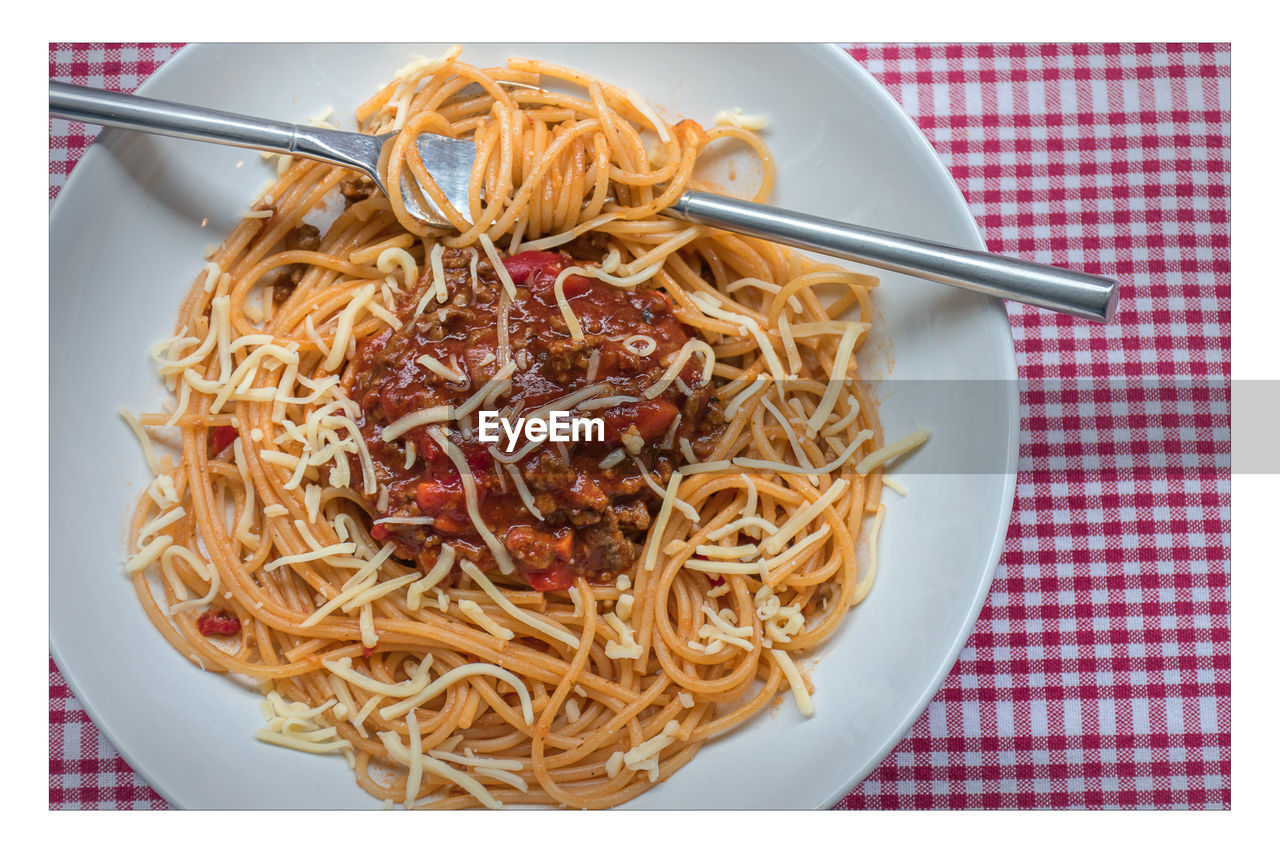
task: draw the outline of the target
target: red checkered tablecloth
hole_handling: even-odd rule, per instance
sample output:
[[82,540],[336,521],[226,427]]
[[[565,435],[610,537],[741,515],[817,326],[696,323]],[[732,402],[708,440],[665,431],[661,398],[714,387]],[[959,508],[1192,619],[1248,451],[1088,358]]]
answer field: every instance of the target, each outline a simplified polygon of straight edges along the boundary
[[[1006,549],[975,630],[941,689],[898,747],[840,805],[844,808],[1227,808],[1230,804],[1229,372],[1230,54],[1226,45],[856,45],[849,51],[880,80],[923,130],[956,179],[993,251],[1122,277],[1123,301],[1114,323],[1105,327],[1009,304],[1023,391],[1022,454]],[[167,805],[131,770],[89,720],[50,661],[50,803],[52,808],[163,808]],[[49,78],[130,92],[177,50],[178,45],[56,45],[50,47]],[[50,203],[93,138],[94,130],[50,119]]]

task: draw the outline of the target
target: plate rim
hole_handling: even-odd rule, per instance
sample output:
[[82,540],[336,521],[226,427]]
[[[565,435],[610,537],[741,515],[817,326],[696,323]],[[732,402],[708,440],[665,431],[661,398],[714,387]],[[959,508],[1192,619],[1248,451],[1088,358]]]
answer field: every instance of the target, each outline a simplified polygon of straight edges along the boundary
[[[935,696],[969,640],[989,593],[1006,541],[1016,489],[1017,463],[1020,453],[1020,401],[1015,382],[1009,384],[1009,410],[1013,416],[1006,452],[1006,466],[1000,493],[999,519],[982,559],[984,564],[981,580],[965,612],[963,630],[958,632],[931,678],[890,736],[860,766],[852,767],[841,787],[812,807],[829,810],[879,766],[887,755],[901,742]],[[986,252],[985,240],[956,180],[914,120],[874,75],[838,43],[794,45],[809,49],[833,71],[857,77],[880,104],[903,119],[917,156],[921,157],[942,182],[945,205],[961,211],[966,240],[960,246]],[[199,810],[200,806],[187,804],[166,789],[115,735],[115,728],[98,713],[95,703],[81,692],[79,678],[65,665],[50,619],[49,652],[66,684],[85,713],[120,756],[170,807]],[[994,331],[1001,333],[996,352],[1001,371],[1011,380],[1018,377],[1011,323],[1001,300],[986,296],[979,310],[989,315]],[[107,155],[103,145],[91,144],[75,165],[50,207],[49,227],[52,234],[63,208],[58,201]],[[135,93],[145,95],[176,68],[183,67],[201,43],[187,43],[136,88]]]
[[[1003,554],[1016,491],[1017,467],[1021,446],[1020,425],[1020,397],[1016,382],[1007,383],[1006,393],[1013,419],[1006,455],[998,523],[984,559],[985,566],[979,589],[970,602],[964,618],[965,629],[958,633],[928,685],[890,738],[860,767],[855,769],[840,791],[823,799],[817,808],[830,809],[842,800],[883,762],[886,756],[898,746],[938,693],[968,642],[989,596],[996,569]],[[904,119],[916,149],[943,176],[950,202],[960,205],[971,244],[963,247],[987,252],[985,240],[974,216],[953,175],[915,121],[877,78],[840,45],[829,44],[827,54],[833,54],[831,65],[845,64],[854,76],[862,78],[877,99]],[[995,297],[985,297],[984,310],[997,320],[996,326],[1002,333],[998,350],[1002,367],[1015,381],[1018,375],[1012,328],[1003,301]]]

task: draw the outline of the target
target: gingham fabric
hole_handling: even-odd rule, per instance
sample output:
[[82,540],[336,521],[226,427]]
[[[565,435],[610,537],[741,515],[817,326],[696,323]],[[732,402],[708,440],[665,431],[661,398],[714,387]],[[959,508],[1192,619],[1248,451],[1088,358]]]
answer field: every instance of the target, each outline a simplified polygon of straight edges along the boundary
[[[975,630],[942,688],[896,749],[839,806],[858,809],[1111,808],[1228,808],[1230,804],[1229,471],[1229,223],[1230,55],[1226,45],[857,45],[849,48],[919,124],[955,177],[993,251],[1121,277],[1123,302],[1113,324],[1101,326],[1009,304],[1023,393],[1021,462],[1006,548]],[[50,800],[52,808],[162,808],[166,804],[132,772],[90,722],[50,662]],[[130,91],[173,54],[176,45],[51,45],[49,78]],[[50,120],[50,202],[93,137],[84,127]]]

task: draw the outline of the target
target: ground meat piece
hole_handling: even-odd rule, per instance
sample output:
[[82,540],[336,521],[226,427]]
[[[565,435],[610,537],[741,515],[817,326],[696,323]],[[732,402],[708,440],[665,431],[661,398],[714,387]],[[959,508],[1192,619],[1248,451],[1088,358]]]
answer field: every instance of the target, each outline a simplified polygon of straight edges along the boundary
[[424,312],[423,317],[427,318],[426,325],[429,336],[432,324],[439,326],[444,331],[460,325],[459,321],[469,321],[471,316],[463,307],[452,304],[447,304],[432,312]]
[[599,522],[602,516],[600,512],[589,508],[575,508],[566,509],[564,512],[570,523],[576,527],[588,527]]
[[567,496],[578,507],[594,509],[598,512],[603,511],[608,505],[608,498],[595,482],[583,471],[578,471],[574,485],[568,490]]
[[[712,396],[703,410],[701,418],[689,430],[691,447],[698,458],[704,460],[710,458],[724,432],[725,421],[722,402],[716,397]],[[683,424],[680,432],[686,432]]]
[[555,492],[568,488],[575,483],[577,476],[571,467],[554,451],[544,449],[524,472],[524,479],[530,490],[536,493]]
[[287,299],[308,269],[308,264],[296,263],[275,268],[264,275],[261,280],[262,286],[270,286],[274,287],[273,298],[277,306]]
[[[301,280],[308,270],[308,264],[296,263],[274,270],[274,280],[269,282],[274,287],[273,298],[277,306],[283,303],[291,294],[293,289]],[[318,228],[306,223],[301,223],[286,235],[284,242],[285,250],[317,251],[321,243],[321,234]]]
[[627,571],[638,556],[639,547],[634,543],[620,530],[617,515],[611,510],[606,512],[601,521],[595,525],[580,531],[579,539],[590,556],[590,561],[600,566],[601,571],[610,574]]
[[829,603],[837,598],[839,593],[839,587],[831,582],[824,582],[818,586],[812,598],[803,606],[802,613],[806,618],[826,609]]
[[442,266],[447,271],[468,270],[472,254],[472,250],[449,247],[445,249],[442,255]]
[[548,518],[558,511],[558,504],[556,500],[552,495],[546,493],[542,493],[534,496],[534,506],[544,518]]
[[633,532],[642,532],[648,530],[651,523],[651,517],[647,507],[643,500],[637,498],[617,503],[612,507],[620,528]]
[[712,385],[705,385],[696,388],[688,395],[681,408],[682,423],[696,424],[700,421],[713,393]]
[[575,527],[587,527],[597,524],[608,507],[610,498],[583,472],[576,472],[564,462],[558,453],[544,450],[525,473],[524,477],[529,488],[536,493],[534,505],[545,518],[565,518]]
[[263,283],[272,286],[272,298],[273,306],[277,309],[285,303],[293,293],[297,282],[292,277],[292,268],[300,265],[289,265],[275,270],[268,274],[270,280]]
[[339,181],[339,189],[344,198],[344,206],[348,208],[355,203],[369,198],[376,190],[376,184],[366,175],[349,175]]
[[438,548],[441,539],[430,528],[419,525],[401,524],[392,524],[388,525],[378,524],[374,525],[371,534],[375,540],[385,543],[390,542],[395,545],[395,554],[397,558],[412,562],[417,555],[425,550]]
[[581,339],[550,340],[546,344],[546,354],[542,372],[553,381],[566,381],[569,373],[575,369],[584,370],[589,366],[590,354],[597,346],[594,336],[588,336]]
[[556,538],[548,534],[536,531],[525,525],[519,525],[510,529],[504,538],[505,547],[516,561],[531,570],[544,570],[549,567],[554,557],[553,547]]
[[590,231],[560,248],[574,258],[581,261],[601,262],[607,256],[609,235],[595,231]]
[[285,245],[288,250],[318,251],[321,243],[321,235],[318,228],[305,222],[299,224],[286,235]]

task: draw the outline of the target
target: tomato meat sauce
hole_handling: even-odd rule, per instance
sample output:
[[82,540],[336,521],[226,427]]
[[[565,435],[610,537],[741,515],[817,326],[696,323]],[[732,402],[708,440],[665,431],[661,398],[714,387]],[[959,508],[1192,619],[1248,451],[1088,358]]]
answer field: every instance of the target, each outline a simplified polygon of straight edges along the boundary
[[[515,461],[499,462],[490,447],[509,460],[526,446],[525,436],[508,456],[505,432],[496,446],[479,441],[477,413],[434,427],[446,428],[475,482],[476,504],[483,523],[503,544],[524,581],[537,590],[567,589],[578,575],[604,582],[633,565],[662,498],[644,478],[645,471],[662,489],[684,460],[680,440],[687,439],[698,458],[707,458],[725,428],[722,411],[710,385],[701,385],[701,356],[691,357],[678,378],[652,400],[644,396],[693,334],[674,315],[667,297],[657,290],[619,288],[591,277],[570,274],[562,284],[563,294],[581,326],[583,338],[572,338],[553,291],[556,279],[567,267],[588,265],[563,252],[524,252],[504,259],[505,270],[516,286],[515,298],[504,299],[502,282],[483,252],[472,269],[472,249],[446,249],[443,259],[448,301],[436,301],[431,269],[396,304],[401,327],[361,341],[345,386],[362,411],[358,426],[371,454],[383,513],[370,532],[379,541],[395,543],[397,557],[430,565],[445,543],[489,573],[497,564],[472,520],[458,468],[423,425],[385,442],[381,430],[401,417],[437,406],[461,406],[503,367],[502,355],[516,362],[509,389],[491,405],[512,421],[589,386],[599,386],[589,399],[620,398],[608,406],[570,412],[572,416],[601,418],[604,439],[571,443],[541,442]],[[504,300],[507,352],[499,353]],[[527,487],[529,501],[521,498],[512,470]],[[447,376],[425,366],[432,359],[444,366]],[[396,518],[425,518],[431,523],[397,523]]]
[[197,629],[203,636],[232,636],[241,632],[241,623],[238,617],[228,611],[220,609],[208,609],[197,618]]

